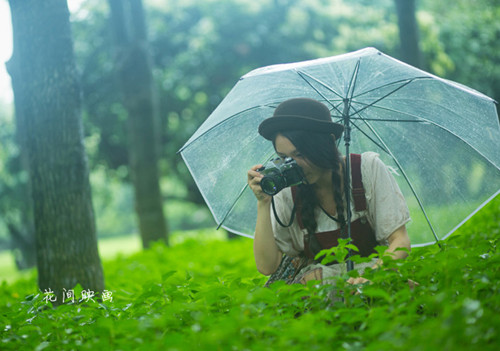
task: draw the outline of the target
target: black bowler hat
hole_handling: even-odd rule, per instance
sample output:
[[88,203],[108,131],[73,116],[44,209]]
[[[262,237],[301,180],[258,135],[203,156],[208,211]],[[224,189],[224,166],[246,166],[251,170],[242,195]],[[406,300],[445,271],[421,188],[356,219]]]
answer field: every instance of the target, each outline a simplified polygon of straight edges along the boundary
[[274,112],[273,116],[264,120],[259,126],[258,130],[261,135],[268,140],[272,140],[277,132],[291,130],[297,130],[333,134],[337,140],[340,138],[344,129],[343,125],[332,121],[330,112],[327,106],[316,100],[308,98],[294,98],[285,101],[278,105]]

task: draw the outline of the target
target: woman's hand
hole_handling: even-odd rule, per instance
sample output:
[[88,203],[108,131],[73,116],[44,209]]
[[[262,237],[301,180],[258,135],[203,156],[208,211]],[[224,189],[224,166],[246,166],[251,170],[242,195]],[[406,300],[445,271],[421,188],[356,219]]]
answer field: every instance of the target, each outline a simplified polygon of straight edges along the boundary
[[[411,251],[410,241],[405,226],[403,225],[391,234],[388,239],[389,245],[388,249],[385,251],[385,255],[391,256],[394,259],[403,259],[408,256],[408,252],[403,250],[397,250],[400,248],[405,248]],[[360,277],[354,278],[352,277],[347,280],[347,283],[354,285],[372,284],[372,282],[366,278]],[[373,269],[379,268],[383,265],[383,261],[380,258],[372,268]],[[411,289],[419,285],[418,283],[410,280],[408,280],[408,284]],[[358,287],[356,295],[361,291]]]
[[358,277],[354,278],[352,277],[348,279],[347,282],[348,283],[352,285],[357,286],[355,291],[354,291],[350,294],[359,295],[362,293],[362,286],[366,284],[371,284],[373,283],[369,280],[365,278],[361,277]]
[[347,283],[354,285],[358,285],[367,283],[371,283],[371,281],[365,278],[361,277],[354,278],[352,277],[347,280]]
[[263,192],[261,187],[260,184],[261,181],[264,176],[256,170],[264,166],[259,164],[254,166],[249,170],[247,174],[248,178],[248,182],[249,186],[253,192],[256,197],[258,201],[269,202],[270,202],[271,198],[271,196]]
[[257,217],[254,241],[254,255],[257,268],[259,272],[265,275],[270,275],[275,272],[281,262],[282,254],[279,249],[274,238],[270,214],[271,196],[263,192],[260,183],[264,176],[256,170],[262,167],[262,165],[254,165],[248,172],[248,182],[249,186],[254,193],[257,199]]
[[[356,291],[353,292],[353,294],[358,295],[362,293],[362,289],[363,285],[368,284],[373,284],[373,282],[365,278],[361,277],[354,278],[352,277],[347,280],[347,283],[357,286]],[[410,279],[407,279],[407,283],[410,290],[414,290],[415,288],[416,287],[420,285],[419,283]]]

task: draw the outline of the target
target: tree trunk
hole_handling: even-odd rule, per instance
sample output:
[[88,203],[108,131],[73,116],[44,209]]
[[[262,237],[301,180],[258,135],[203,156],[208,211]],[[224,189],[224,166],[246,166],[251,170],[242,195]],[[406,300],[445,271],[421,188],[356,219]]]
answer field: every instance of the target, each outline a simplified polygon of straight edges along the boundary
[[38,283],[42,292],[53,291],[57,299],[56,304],[62,303],[64,289],[69,290],[79,283],[83,289],[90,290],[97,294],[104,289],[103,273],[98,251],[86,156],[83,144],[83,133],[81,121],[81,95],[74,58],[68,8],[65,0],[9,0],[11,9],[14,43],[14,53],[8,64],[12,77],[16,103],[16,118],[21,118],[19,126],[26,143],[34,210],[35,232],[38,275]]
[[[36,258],[35,231],[33,210],[34,208],[32,196],[31,182],[29,180],[18,185],[21,204],[19,208],[20,216],[19,222],[13,221],[7,224],[12,245],[11,249],[14,253],[16,265],[19,270],[35,267],[37,263]],[[11,82],[15,97],[14,101],[16,114],[15,113],[16,132],[15,139],[19,149],[19,163],[20,167],[17,176],[20,176],[19,172],[25,172],[29,174],[30,167],[29,162],[27,133],[25,133],[26,125],[25,117],[23,114],[23,109],[26,105],[24,93],[20,86],[21,82],[19,68],[12,59],[5,64],[8,72],[12,78]]]
[[401,60],[413,66],[418,67],[421,65],[420,58],[419,42],[418,25],[416,19],[416,9],[415,0],[395,0],[396,9],[397,11],[399,31],[400,45],[400,52]]
[[148,248],[151,242],[159,240],[167,242],[167,227],[162,205],[162,200],[159,182],[157,139],[155,124],[155,110],[152,74],[147,42],[143,8],[141,0],[109,0],[111,11],[111,20],[116,44],[116,56],[115,63],[125,106],[128,113],[129,135],[129,148],[130,170],[135,191],[135,201],[143,247]]

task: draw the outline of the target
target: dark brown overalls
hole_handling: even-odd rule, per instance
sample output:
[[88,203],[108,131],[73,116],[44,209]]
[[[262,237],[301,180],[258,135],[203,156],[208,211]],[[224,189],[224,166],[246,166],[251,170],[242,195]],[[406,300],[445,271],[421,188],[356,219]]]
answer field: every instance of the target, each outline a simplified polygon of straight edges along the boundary
[[[376,252],[374,249],[378,244],[373,230],[365,217],[361,217],[351,223],[351,243],[355,245],[359,250],[360,257],[367,257],[371,254]],[[352,191],[354,206],[356,211],[364,211],[367,207],[365,192],[362,181],[361,168],[361,155],[357,154],[351,154],[351,163]],[[338,245],[338,239],[342,237],[340,227],[338,230],[314,233],[322,249],[328,249],[334,246]],[[297,203],[297,219],[300,229],[304,229],[300,208],[300,203]],[[304,239],[304,253],[310,258],[314,258],[314,254],[310,250],[305,236]],[[296,202],[296,187],[292,187],[292,196],[295,204]]]

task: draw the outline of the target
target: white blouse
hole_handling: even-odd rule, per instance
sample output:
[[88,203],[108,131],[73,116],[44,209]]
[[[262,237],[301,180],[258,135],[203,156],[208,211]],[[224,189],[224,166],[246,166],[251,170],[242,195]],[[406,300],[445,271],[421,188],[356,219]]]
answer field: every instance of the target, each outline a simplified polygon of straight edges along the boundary
[[[387,167],[379,158],[379,154],[372,152],[366,152],[361,155],[361,171],[367,206],[365,211],[355,211],[353,201],[351,201],[352,221],[365,216],[375,232],[376,238],[380,245],[388,245],[388,237],[398,228],[410,221],[409,211],[401,191],[397,183]],[[296,256],[304,250],[304,236],[308,234],[306,229],[300,229],[296,215],[291,227],[283,227],[277,222],[271,208],[271,221],[276,242],[281,252],[291,256]],[[274,197],[276,211],[282,223],[289,223],[293,204],[291,188],[285,188]],[[327,216],[321,209],[317,208],[315,212],[317,223],[317,232],[331,231],[339,228],[338,224]]]

